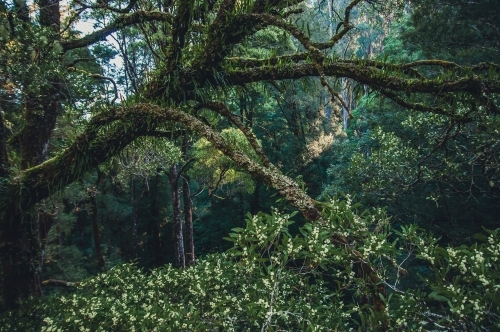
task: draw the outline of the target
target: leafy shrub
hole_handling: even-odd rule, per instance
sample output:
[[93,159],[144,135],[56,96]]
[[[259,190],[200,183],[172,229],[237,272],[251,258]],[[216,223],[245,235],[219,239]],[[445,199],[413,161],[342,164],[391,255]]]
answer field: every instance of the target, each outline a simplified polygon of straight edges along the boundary
[[[404,227],[397,231],[391,229],[388,217],[383,209],[360,212],[348,195],[346,200],[333,200],[325,206],[323,220],[300,228],[300,235],[292,236],[288,230],[292,216],[275,211],[270,215],[261,213],[248,217],[246,228],[235,228],[228,238],[235,245],[230,251],[201,258],[193,268],[181,269],[165,266],[146,273],[132,264],[119,265],[107,272],[86,280],[76,286],[76,291],[46,298],[42,301],[30,300],[17,312],[4,314],[1,320],[2,330],[83,331],[163,331],[168,330],[197,331],[201,330],[270,331],[329,331],[333,330],[394,331],[456,330],[469,331],[498,328],[500,277],[498,259],[500,244],[499,229],[477,237],[480,243],[456,248],[442,248],[432,236],[424,234],[415,226]],[[433,277],[423,278],[424,289],[402,288],[399,280],[406,271],[402,267],[412,256],[435,273]],[[386,303],[384,310],[377,312],[367,298],[373,295],[374,284],[360,272],[360,261],[377,267],[377,278],[389,292],[377,295]],[[348,246],[336,244],[338,236],[347,236],[350,242]]]

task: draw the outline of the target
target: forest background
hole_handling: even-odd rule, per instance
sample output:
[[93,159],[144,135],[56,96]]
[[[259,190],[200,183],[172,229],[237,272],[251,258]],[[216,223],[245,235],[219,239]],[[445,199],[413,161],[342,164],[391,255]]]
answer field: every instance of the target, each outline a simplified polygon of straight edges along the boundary
[[[108,330],[169,328],[175,330],[259,328],[263,330],[348,329],[375,330],[436,329],[477,330],[499,328],[498,231],[500,174],[499,153],[499,100],[500,4],[496,0],[466,1],[426,0],[410,1],[133,1],[63,2],[43,0],[33,3],[0,1],[0,229],[3,325],[46,330],[81,327]],[[80,21],[92,22],[94,30],[85,36],[76,30]],[[117,298],[125,303],[121,308],[112,307]]]

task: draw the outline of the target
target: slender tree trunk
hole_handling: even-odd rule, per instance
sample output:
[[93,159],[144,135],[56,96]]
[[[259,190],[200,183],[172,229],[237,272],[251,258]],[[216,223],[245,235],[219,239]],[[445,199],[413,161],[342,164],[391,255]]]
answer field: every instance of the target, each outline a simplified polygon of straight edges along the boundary
[[[347,79],[342,79],[342,98],[349,106],[349,101],[347,97],[349,86],[346,80]],[[342,107],[342,114],[343,126],[343,130],[346,131],[348,130],[348,111],[343,105]]]
[[0,103],[0,178],[7,178],[9,174],[9,164],[7,151],[6,146],[6,136],[4,124],[3,119],[3,113],[2,108]]
[[175,250],[175,266],[185,268],[185,255],[183,233],[183,228],[181,216],[180,198],[179,191],[177,166],[175,162],[170,169],[169,175],[171,190],[171,194],[173,210],[173,215]]
[[[185,174],[182,178],[184,218],[185,226],[186,246],[185,250],[186,258],[186,265],[195,265],[195,260],[193,222],[193,209],[190,190],[189,182],[190,178]],[[184,134],[182,148],[184,160],[189,163],[188,159],[189,147],[190,147],[189,136],[186,131]]]
[[151,218],[153,222],[149,223],[150,231],[151,234],[152,250],[154,257],[155,264],[158,266],[162,264],[162,259],[163,255],[162,250],[160,221],[158,217],[159,217],[158,201],[158,194],[160,183],[160,176],[156,175],[154,182],[151,186],[151,191],[150,212]]
[[98,171],[98,178],[95,186],[88,191],[89,195],[89,199],[91,207],[90,212],[92,221],[92,225],[94,242],[96,256],[97,266],[100,271],[102,271],[105,265],[105,261],[103,255],[101,245],[101,231],[98,222],[98,210],[96,198],[98,188],[102,177],[102,173]]
[[43,276],[42,278],[43,265],[45,257],[45,247],[48,234],[54,223],[54,215],[51,213],[40,211],[37,214],[37,228],[36,232],[39,236],[38,240],[40,245],[41,254],[39,256],[39,273],[35,275],[35,287],[38,291],[40,295],[43,295],[42,288],[41,289],[42,284]]
[[137,247],[138,243],[137,228],[137,203],[135,199],[135,179],[133,175],[131,177],[131,185],[130,190],[131,194],[131,206],[132,212],[131,210],[132,228],[132,237],[133,245],[132,243],[133,252],[133,256],[134,258],[138,258]]
[[186,253],[187,265],[194,265],[195,263],[194,239],[193,220],[193,210],[191,197],[189,183],[189,177],[184,175],[183,182],[183,193],[184,211],[184,215],[186,231]]

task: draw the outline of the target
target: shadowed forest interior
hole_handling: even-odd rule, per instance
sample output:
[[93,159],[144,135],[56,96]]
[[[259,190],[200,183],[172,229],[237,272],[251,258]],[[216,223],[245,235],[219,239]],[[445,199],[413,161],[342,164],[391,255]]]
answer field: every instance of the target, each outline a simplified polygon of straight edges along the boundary
[[0,331],[18,331],[498,331],[500,327],[500,2],[493,0],[127,0],[14,0],[0,1]]

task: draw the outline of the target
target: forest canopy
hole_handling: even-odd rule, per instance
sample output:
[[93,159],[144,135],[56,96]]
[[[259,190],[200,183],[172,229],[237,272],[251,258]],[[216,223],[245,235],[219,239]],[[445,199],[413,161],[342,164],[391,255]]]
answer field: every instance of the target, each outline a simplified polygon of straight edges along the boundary
[[500,128],[499,2],[488,1],[267,0],[70,1],[40,0],[34,2],[0,0],[0,237],[2,324],[6,330],[214,330],[218,329],[305,330],[485,330],[500,328],[499,250]]

